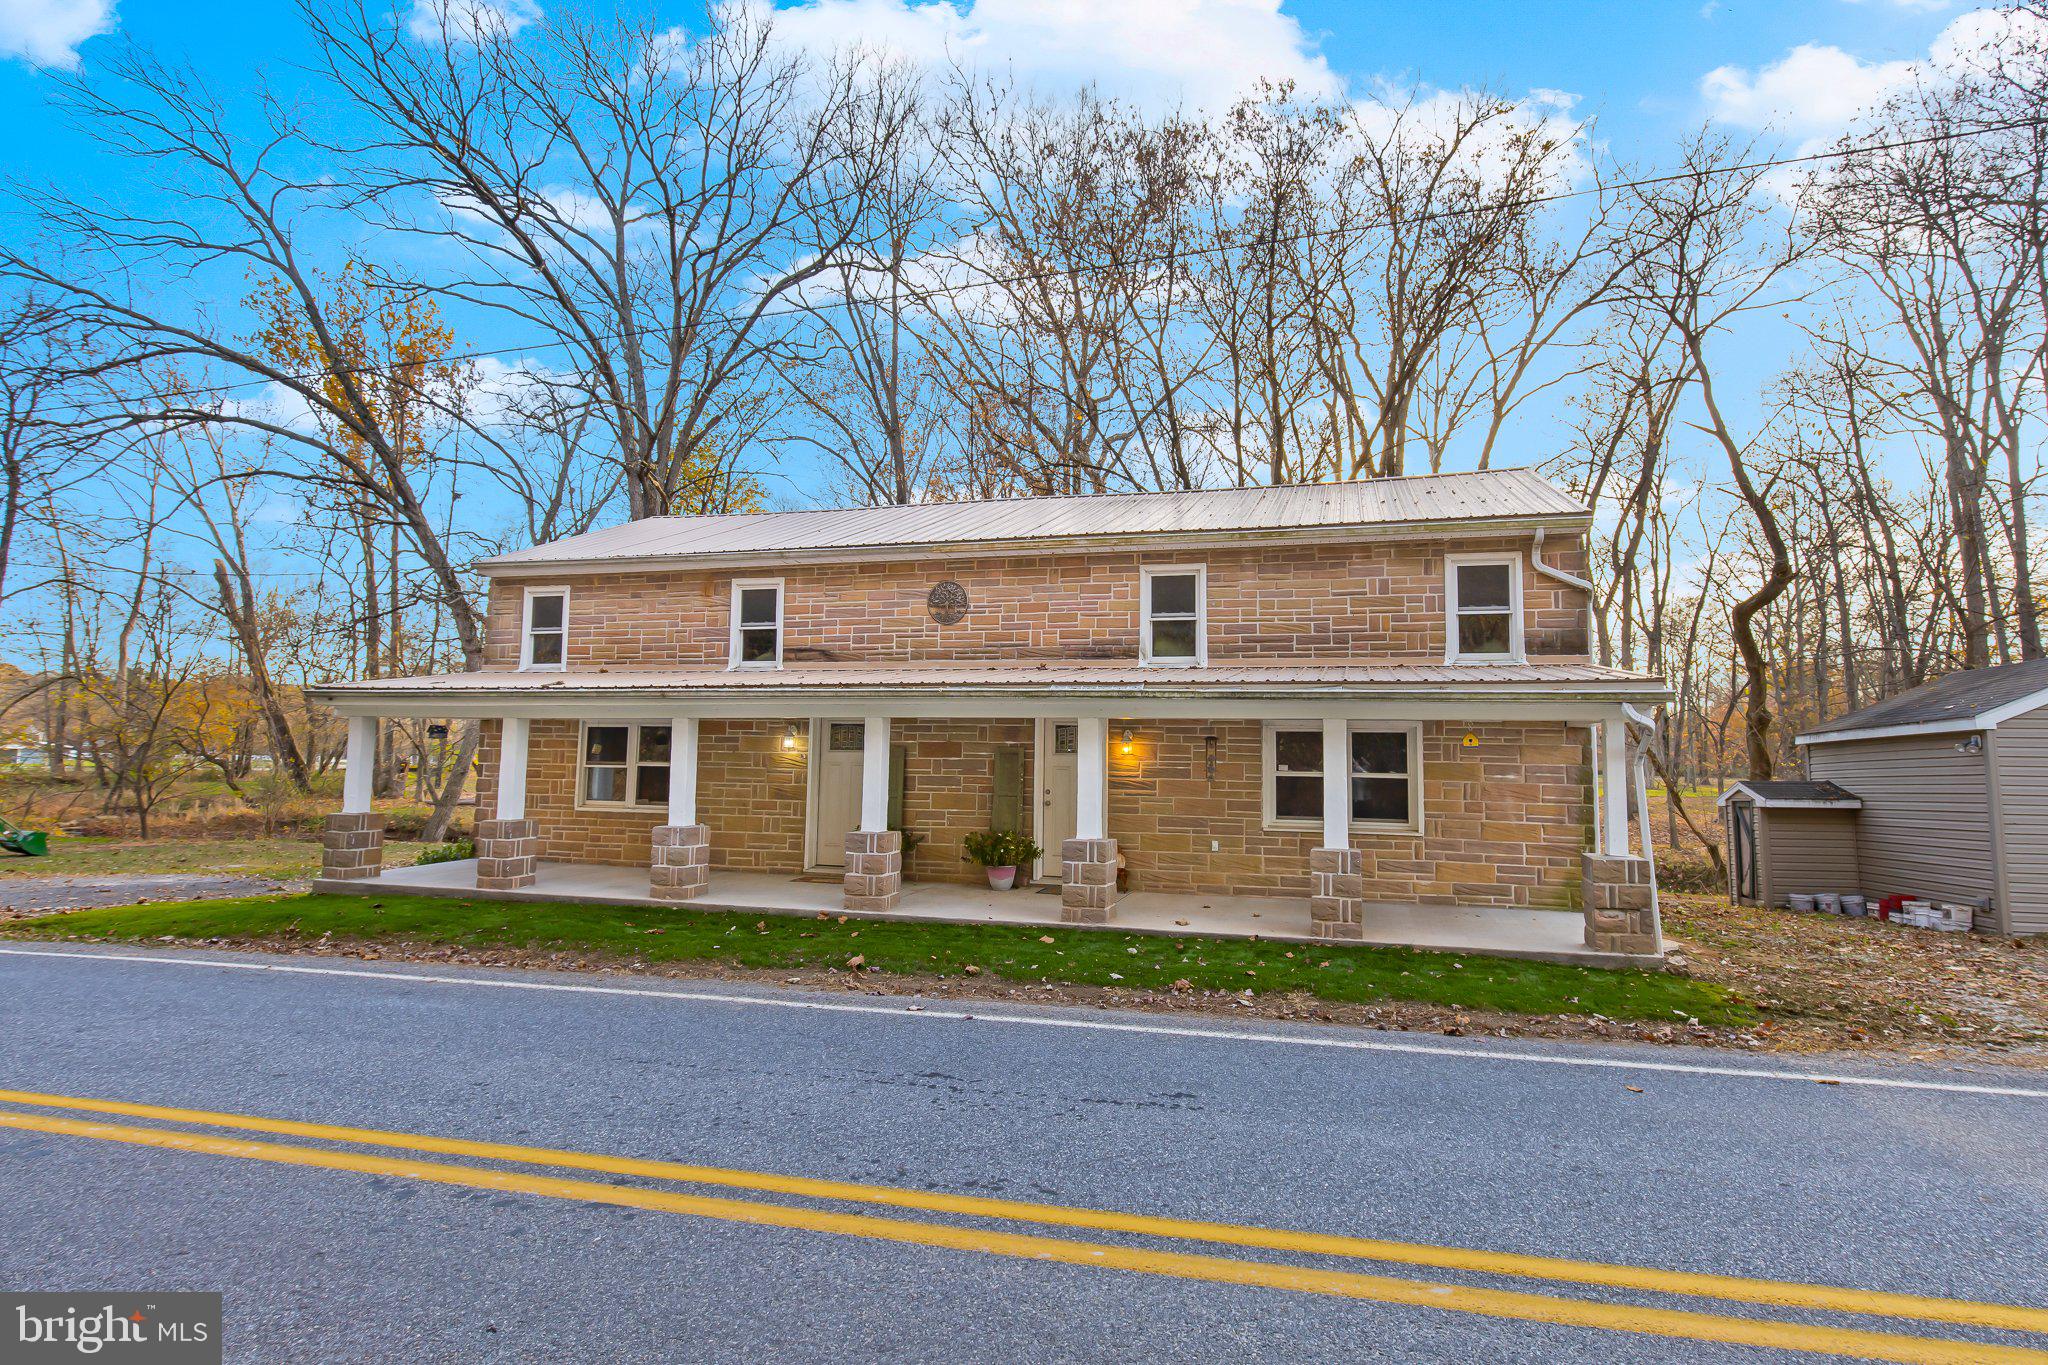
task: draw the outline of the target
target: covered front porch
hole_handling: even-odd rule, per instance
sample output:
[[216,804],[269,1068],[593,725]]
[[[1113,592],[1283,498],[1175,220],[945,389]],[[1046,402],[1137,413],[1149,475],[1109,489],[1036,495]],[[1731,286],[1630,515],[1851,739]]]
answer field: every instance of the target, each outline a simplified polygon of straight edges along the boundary
[[[1511,670],[1401,666],[1131,670],[1115,667],[886,669],[824,665],[758,673],[476,674],[345,686],[329,696],[351,719],[343,812],[330,818],[322,889],[391,890],[982,923],[1104,925],[1129,931],[1336,940],[1618,964],[1656,962],[1662,953],[1649,858],[1630,851],[1629,789],[1642,781],[1625,699],[1645,689],[1635,678],[1587,666],[1517,666]],[[485,726],[475,860],[385,872],[369,777],[380,715],[478,718]],[[962,853],[963,834],[988,827],[1028,833],[1045,848],[1023,891],[991,892]]]
[[[890,910],[848,910],[839,883],[808,874],[714,871],[704,892],[686,902],[691,910],[806,916],[825,914],[892,921],[1052,927],[1067,925],[1057,883],[1009,893],[941,882],[906,882],[896,905]],[[1598,953],[1585,946],[1581,915],[1557,911],[1388,903],[1369,906],[1354,942],[1592,965],[1643,966],[1642,955]],[[1118,900],[1113,927],[1123,932],[1175,936],[1198,935],[1309,942],[1318,939],[1306,898],[1277,896],[1196,896],[1135,891]],[[529,885],[490,894],[497,899],[582,902],[659,907],[676,903],[651,896],[645,873],[633,868],[541,860]],[[381,890],[423,895],[461,897],[478,895],[475,859],[386,870],[370,885],[349,880],[319,885],[322,890]]]

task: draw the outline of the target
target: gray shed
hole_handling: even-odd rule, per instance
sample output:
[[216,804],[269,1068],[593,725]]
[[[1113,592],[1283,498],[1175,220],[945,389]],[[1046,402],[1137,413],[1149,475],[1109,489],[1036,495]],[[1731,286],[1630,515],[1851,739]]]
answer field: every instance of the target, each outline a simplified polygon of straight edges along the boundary
[[1777,906],[1794,893],[1860,893],[1856,822],[1862,803],[1854,794],[1832,782],[1794,781],[1745,781],[1734,784],[1718,798],[1723,820],[1731,898],[1740,902]]
[[1798,735],[1810,779],[1838,783],[1860,797],[1855,844],[1861,891],[1871,896],[1906,895],[1977,905],[1976,928],[2009,934],[2048,934],[2048,659],[1951,675]]

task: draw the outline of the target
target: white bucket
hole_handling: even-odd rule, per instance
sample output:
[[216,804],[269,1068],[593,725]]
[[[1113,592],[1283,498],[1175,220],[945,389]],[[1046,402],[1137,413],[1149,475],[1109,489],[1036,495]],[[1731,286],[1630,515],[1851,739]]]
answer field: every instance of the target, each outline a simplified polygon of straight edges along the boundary
[[1815,908],[1815,899],[1812,895],[1795,894],[1788,895],[1788,904],[1790,909],[1797,912],[1812,912]]
[[1817,909],[1823,913],[1834,914],[1840,914],[1842,909],[1840,897],[1834,893],[1819,893],[1815,899]]
[[1861,918],[1867,915],[1868,909],[1865,897],[1853,894],[1841,896],[1841,913],[1851,917]]

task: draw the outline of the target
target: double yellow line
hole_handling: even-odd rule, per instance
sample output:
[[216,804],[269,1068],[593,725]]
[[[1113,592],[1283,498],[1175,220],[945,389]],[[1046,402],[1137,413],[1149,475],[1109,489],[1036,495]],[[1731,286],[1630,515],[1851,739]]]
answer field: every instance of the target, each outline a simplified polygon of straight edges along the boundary
[[[1906,1362],[2048,1361],[2048,1350],[1635,1305],[1039,1235],[450,1163],[1,1109],[1,1128],[650,1210],[742,1223],[1211,1282],[1235,1284],[1553,1324]],[[1142,1215],[408,1133],[24,1091],[0,1090],[0,1103],[432,1154],[854,1204],[1279,1252],[1354,1259],[1777,1308],[1885,1317],[1953,1326],[2048,1335],[2048,1309]]]

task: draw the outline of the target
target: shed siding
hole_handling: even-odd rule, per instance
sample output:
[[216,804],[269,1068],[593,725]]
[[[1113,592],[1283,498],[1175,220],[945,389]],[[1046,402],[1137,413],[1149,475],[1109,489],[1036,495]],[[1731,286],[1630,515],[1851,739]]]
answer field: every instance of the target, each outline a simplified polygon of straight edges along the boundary
[[1761,903],[1781,906],[1789,894],[1852,893],[1861,891],[1857,837],[1858,824],[1856,812],[1763,807],[1757,814],[1761,880],[1759,886]]
[[2007,881],[2006,927],[2014,934],[2048,934],[2048,709],[2006,721],[1998,727],[1993,748],[1997,770],[2002,847]]
[[1864,894],[1877,896],[1903,894],[1953,901],[1974,901],[1995,896],[1987,768],[1984,756],[1957,752],[1958,734],[1820,743],[1807,748],[1810,777],[1835,781],[1862,799],[1857,848]]

